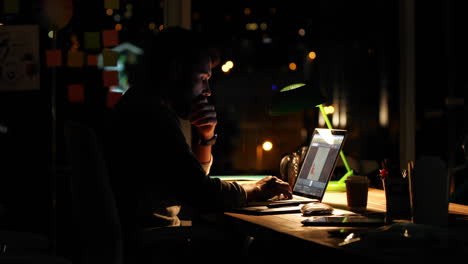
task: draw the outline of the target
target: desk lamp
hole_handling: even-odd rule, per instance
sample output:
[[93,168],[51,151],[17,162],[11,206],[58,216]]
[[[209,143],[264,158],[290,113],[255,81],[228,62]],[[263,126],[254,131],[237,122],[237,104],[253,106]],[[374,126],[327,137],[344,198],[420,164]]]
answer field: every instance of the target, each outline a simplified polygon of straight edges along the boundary
[[[294,83],[284,87],[278,92],[273,95],[272,106],[270,113],[272,115],[281,115],[302,110],[308,107],[313,106],[319,108],[328,128],[332,130],[332,126],[324,109],[323,104],[327,99],[322,95],[318,89],[314,89],[309,83]],[[340,156],[347,171],[339,180],[334,181],[330,181],[327,187],[327,191],[336,192],[342,192],[346,191],[345,180],[354,173],[350,167],[342,150],[340,152]]]

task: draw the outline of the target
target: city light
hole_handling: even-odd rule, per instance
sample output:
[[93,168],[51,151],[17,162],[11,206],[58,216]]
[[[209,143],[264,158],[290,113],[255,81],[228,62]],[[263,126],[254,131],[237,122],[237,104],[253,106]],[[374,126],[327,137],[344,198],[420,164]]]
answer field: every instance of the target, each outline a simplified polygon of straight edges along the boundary
[[346,99],[342,97],[341,99],[340,97],[340,103],[339,108],[340,106],[339,117],[339,121],[340,127],[345,128],[347,124],[347,106]]
[[302,28],[298,30],[298,34],[302,37],[305,36],[305,30]]
[[290,62],[288,66],[291,71],[295,71],[297,69],[297,65],[293,62]]
[[[325,115],[330,115],[334,113],[335,111],[335,107],[332,105],[328,105],[330,106],[325,106],[323,107]],[[325,120],[323,116],[319,114],[318,119],[318,123],[321,127],[325,126]]]
[[268,44],[272,43],[272,38],[271,38],[266,34],[265,33],[262,37],[262,41],[264,44]]
[[263,150],[266,151],[270,151],[273,147],[273,146],[272,142],[268,141],[264,141],[262,145]]
[[230,68],[228,66],[224,64],[224,65],[221,66],[221,70],[226,73],[229,72]]
[[381,94],[380,93],[379,106],[379,122],[380,126],[384,127],[388,127],[389,125],[389,98],[388,91],[386,87],[385,86],[380,88]]
[[313,51],[312,51],[308,53],[308,59],[310,60],[314,60],[316,57],[317,56],[315,52]]
[[234,65],[232,61],[230,60],[225,63],[225,64],[229,69],[233,68]]
[[256,23],[247,23],[245,27],[246,27],[246,30],[250,31],[254,31],[258,29],[258,24]]
[[324,108],[325,112],[327,115],[332,114],[335,112],[335,109],[333,105],[328,105],[330,106],[325,106]]
[[221,67],[221,70],[226,73],[230,71],[233,67],[234,66],[233,62],[229,60],[230,61],[225,62]]

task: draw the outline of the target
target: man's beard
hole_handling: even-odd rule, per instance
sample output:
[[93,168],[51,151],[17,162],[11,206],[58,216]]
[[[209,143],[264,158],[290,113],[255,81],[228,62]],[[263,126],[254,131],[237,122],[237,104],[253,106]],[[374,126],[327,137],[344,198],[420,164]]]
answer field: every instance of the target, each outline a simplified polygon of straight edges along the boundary
[[189,94],[190,93],[185,92],[184,93],[177,95],[173,95],[173,97],[171,101],[171,104],[174,110],[180,118],[184,120],[188,120],[191,109],[192,105],[191,107],[192,100]]

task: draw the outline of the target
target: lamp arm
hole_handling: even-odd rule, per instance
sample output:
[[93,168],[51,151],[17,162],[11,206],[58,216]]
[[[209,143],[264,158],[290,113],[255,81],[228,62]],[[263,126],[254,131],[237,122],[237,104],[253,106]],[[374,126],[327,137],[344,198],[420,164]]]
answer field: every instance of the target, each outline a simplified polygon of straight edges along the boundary
[[[316,105],[320,110],[327,126],[330,129],[332,129],[332,126],[324,109],[323,104]],[[348,163],[342,150],[340,150],[340,155],[343,162],[347,171],[346,175],[352,175],[353,172]],[[343,182],[344,181],[346,177],[342,177]]]

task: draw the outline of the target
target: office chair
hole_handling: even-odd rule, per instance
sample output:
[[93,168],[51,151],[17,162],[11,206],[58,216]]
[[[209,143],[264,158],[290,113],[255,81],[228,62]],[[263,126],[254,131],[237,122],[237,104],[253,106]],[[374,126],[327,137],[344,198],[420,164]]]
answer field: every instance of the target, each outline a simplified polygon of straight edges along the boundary
[[78,228],[76,234],[78,240],[76,244],[78,248],[78,263],[87,264],[101,263],[112,264],[123,264],[123,244],[121,227],[114,195],[111,188],[108,177],[108,173],[105,161],[96,131],[92,127],[77,122],[65,121],[65,133],[66,145],[68,149],[69,159],[72,171],[70,184],[72,207],[72,214],[76,223]]
[[[77,244],[79,263],[84,264],[104,263],[109,264],[133,263],[138,259],[139,263],[148,263],[152,262],[151,252],[158,252],[157,256],[165,253],[169,254],[168,249],[179,250],[190,235],[190,227],[180,228],[160,228],[136,230],[137,237],[131,239],[124,235],[122,223],[119,216],[117,203],[109,179],[109,174],[104,155],[102,143],[98,135],[98,130],[81,122],[67,121],[65,125],[65,137],[72,171],[70,183],[72,204],[72,213],[78,228],[77,233],[79,240]],[[135,247],[149,253],[150,256],[135,256]],[[125,252],[124,243],[126,237],[127,250]]]

